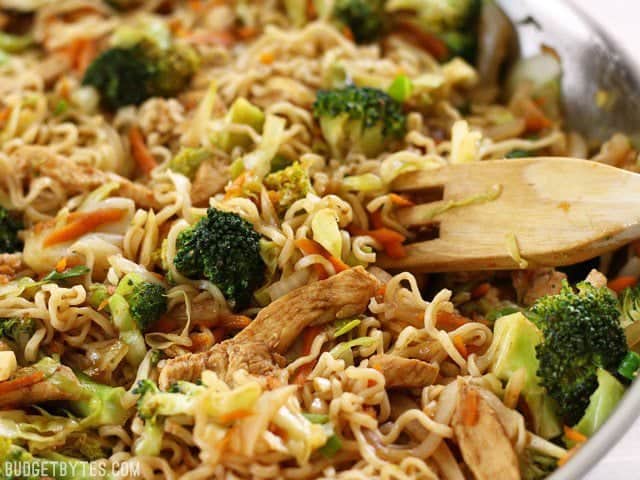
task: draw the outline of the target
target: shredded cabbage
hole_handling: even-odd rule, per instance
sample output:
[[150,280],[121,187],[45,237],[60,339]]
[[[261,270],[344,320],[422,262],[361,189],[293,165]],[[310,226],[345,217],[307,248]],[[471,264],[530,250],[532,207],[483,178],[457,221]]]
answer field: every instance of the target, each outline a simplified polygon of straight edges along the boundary
[[470,131],[468,122],[460,120],[455,122],[452,128],[451,153],[450,158],[450,162],[454,164],[474,162],[479,160],[479,152],[480,142],[482,138],[482,134],[477,131]]
[[276,155],[284,139],[284,134],[286,122],[284,118],[274,115],[267,115],[264,125],[261,141],[256,150],[245,155],[243,159],[245,170],[250,170],[260,179],[264,178],[271,170],[271,161]]
[[332,209],[326,208],[318,211],[313,217],[311,222],[311,226],[313,234],[313,238],[329,252],[333,257],[340,259],[342,254],[342,238],[336,214]]
[[483,203],[496,200],[502,194],[502,185],[496,184],[491,187],[487,192],[472,196],[459,200],[451,200],[443,202],[429,211],[424,216],[424,221],[432,220],[437,216],[445,212],[453,209],[471,205]]
[[409,172],[423,170],[429,170],[436,169],[444,165],[438,156],[425,155],[425,156],[406,151],[393,153],[383,160],[380,167],[380,175],[385,185],[392,183],[399,175]]
[[342,186],[345,190],[349,190],[367,193],[383,190],[384,186],[382,179],[378,176],[372,173],[366,173],[361,175],[345,177],[342,182]]
[[201,101],[196,112],[183,136],[182,141],[185,146],[199,147],[206,132],[207,123],[211,117],[217,98],[217,83],[212,81],[204,97]]
[[519,269],[527,269],[529,264],[521,255],[516,235],[512,232],[510,232],[505,235],[506,247],[508,252],[510,256],[518,265]]
[[333,337],[336,338],[345,334],[358,327],[361,323],[361,319],[343,319],[335,321],[334,328]]
[[331,349],[330,354],[336,359],[343,359],[348,365],[353,365],[354,362],[353,357],[352,348],[357,347],[370,347],[376,344],[377,340],[372,337],[367,336],[363,337],[359,337],[352,340],[340,343]]

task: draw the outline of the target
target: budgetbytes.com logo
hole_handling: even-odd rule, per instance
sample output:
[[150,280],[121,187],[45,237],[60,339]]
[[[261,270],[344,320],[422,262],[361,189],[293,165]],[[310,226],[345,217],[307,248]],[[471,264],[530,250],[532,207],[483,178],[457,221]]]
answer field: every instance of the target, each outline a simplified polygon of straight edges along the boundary
[[90,462],[77,461],[39,460],[37,461],[6,461],[0,464],[0,479],[45,478],[80,478],[103,479],[122,479],[140,477],[141,468],[137,461],[110,464],[105,462]]

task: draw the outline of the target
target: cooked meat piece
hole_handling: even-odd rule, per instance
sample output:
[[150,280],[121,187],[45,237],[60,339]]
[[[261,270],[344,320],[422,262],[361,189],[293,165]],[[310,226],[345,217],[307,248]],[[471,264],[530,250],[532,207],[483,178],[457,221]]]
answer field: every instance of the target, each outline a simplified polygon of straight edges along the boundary
[[68,193],[74,194],[87,192],[107,183],[112,182],[118,183],[120,187],[116,193],[125,197],[130,198],[138,205],[144,208],[152,208],[157,209],[159,205],[151,189],[112,172],[106,172],[88,165],[82,165],[50,152],[46,148],[35,146],[25,146],[17,150],[14,155],[17,167],[25,173],[35,172],[41,175],[51,177],[62,185]]
[[4,253],[0,254],[0,284],[5,283],[13,279],[18,271],[23,267],[23,256],[21,251],[16,253]]
[[[412,409],[420,409],[419,404],[412,398],[402,393],[396,392],[392,392],[389,396],[390,410],[391,408],[390,419],[395,421],[401,415],[406,411]],[[420,443],[429,435],[429,431],[416,420],[412,420],[411,422],[407,423],[404,429],[408,434],[416,443]]]
[[193,205],[198,206],[208,206],[209,200],[212,196],[222,191],[230,178],[228,167],[219,161],[203,161],[197,171],[191,189],[191,197]]
[[596,269],[592,269],[584,281],[591,283],[595,288],[601,288],[607,286],[608,281],[606,276]]
[[419,388],[433,384],[437,377],[439,372],[438,366],[432,364],[421,360],[405,358],[393,355],[385,354],[372,356],[369,360],[369,365],[383,373],[386,382],[385,385],[388,388]]
[[562,285],[562,281],[567,279],[566,274],[550,269],[536,269],[538,270],[517,271],[512,274],[514,288],[516,289],[518,300],[527,306],[533,305],[538,298],[549,295],[554,295],[560,292]]
[[520,475],[518,459],[513,447],[494,411],[483,398],[477,389],[463,381],[459,381],[459,391],[456,409],[452,422],[455,437],[466,464],[473,473],[476,480],[520,480]]
[[[80,389],[73,389],[63,388],[60,384],[55,384],[46,379],[39,382],[20,389],[3,394],[0,398],[0,408],[7,407],[13,407],[30,406],[34,404],[51,401],[74,400],[80,399],[76,392]],[[71,369],[65,366],[60,365],[56,373],[65,377],[70,383],[77,384],[77,378]],[[69,391],[74,390],[74,392]]]
[[196,380],[204,369],[211,369],[225,379],[240,367],[255,375],[271,374],[277,370],[275,363],[278,355],[286,352],[307,326],[318,325],[341,318],[345,318],[362,313],[378,287],[378,281],[361,267],[356,267],[324,280],[299,288],[275,301],[261,311],[253,322],[233,338],[216,345],[208,353],[188,354],[169,360],[161,372],[159,380],[161,388],[165,389],[178,380]]

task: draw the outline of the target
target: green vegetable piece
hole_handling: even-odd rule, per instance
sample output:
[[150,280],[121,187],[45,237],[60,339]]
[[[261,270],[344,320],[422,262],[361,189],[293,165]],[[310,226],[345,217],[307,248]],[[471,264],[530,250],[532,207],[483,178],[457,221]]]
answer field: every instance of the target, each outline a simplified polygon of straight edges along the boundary
[[374,88],[350,86],[340,89],[318,91],[316,100],[313,106],[314,115],[319,121],[323,135],[333,155],[337,158],[343,159],[351,151],[362,153],[370,157],[376,156],[383,151],[389,141],[400,138],[404,135],[406,128],[406,117],[402,109],[402,105],[386,93]]
[[600,367],[597,371],[597,388],[590,398],[589,403],[584,415],[574,429],[588,437],[596,433],[612,413],[623,396],[625,392],[624,386],[612,375]]
[[263,283],[265,275],[265,264],[260,254],[260,235],[254,230],[252,225],[235,213],[221,211],[214,208],[209,208],[206,215],[193,226],[182,231],[177,238],[174,264],[178,272],[190,278],[205,278],[215,284],[222,292],[233,309],[242,309],[248,305],[255,290]]
[[69,105],[67,101],[63,99],[60,99],[56,104],[54,108],[53,114],[57,116],[62,115],[68,111]]
[[329,422],[329,416],[325,414],[303,413],[301,414],[310,422],[314,424],[325,424]]
[[267,175],[263,182],[266,187],[277,194],[276,209],[280,215],[284,215],[289,207],[296,201],[300,199],[305,198],[307,194],[313,190],[307,171],[300,163],[296,162],[290,166]]
[[9,53],[19,53],[25,50],[30,47],[34,44],[33,38],[28,35],[15,35],[8,33],[0,31],[0,50]]
[[108,299],[110,295],[108,289],[106,285],[97,283],[90,285],[89,291],[88,302],[94,309],[105,308],[105,303]]
[[361,319],[342,319],[336,321],[334,325],[334,329],[333,336],[335,338],[342,336],[356,328],[361,324]]
[[[243,98],[238,98],[232,105],[226,117],[228,124],[235,124],[248,125],[258,132],[261,132],[265,121],[265,116],[263,111],[258,107],[252,104],[247,100]],[[218,142],[221,149],[229,152],[237,146],[245,148],[251,145],[251,137],[245,133],[229,132],[225,132],[220,137]]]
[[203,148],[182,147],[178,154],[169,161],[168,167],[173,171],[181,174],[192,180],[201,164],[212,157],[212,153],[208,150]]
[[402,74],[396,77],[389,88],[388,92],[391,97],[398,102],[403,103],[411,97],[413,90],[413,85],[411,80],[406,75]]
[[0,253],[11,253],[21,251],[23,247],[23,243],[18,237],[18,232],[23,229],[22,221],[3,207],[0,206]]
[[621,375],[629,380],[633,380],[637,377],[638,371],[640,368],[640,355],[632,351],[629,351],[620,364],[617,371]]
[[548,394],[558,402],[559,410],[567,424],[571,425],[577,423],[583,415],[590,401],[590,397],[598,386],[597,372],[600,367],[614,373],[628,352],[625,335],[620,324],[620,315],[617,299],[608,288],[597,288],[586,282],[579,283],[577,293],[565,282],[561,292],[557,295],[543,297],[536,302],[531,311],[533,320],[543,332],[544,341],[535,348],[540,365],[537,373]]
[[96,427],[104,425],[123,425],[127,420],[129,416],[129,410],[122,405],[121,401],[126,392],[123,387],[113,387],[95,382],[84,374],[78,373],[77,377],[80,382],[80,386],[82,391],[81,400],[70,402],[70,410],[83,417],[83,425],[87,426]]
[[160,284],[147,281],[139,273],[129,273],[121,279],[116,289],[115,294],[120,295],[124,298],[128,305],[129,312],[138,327],[141,331],[145,331],[155,323],[167,310],[167,300],[165,288]]
[[305,25],[307,21],[307,3],[299,0],[284,0],[285,9],[288,16],[291,22],[294,27],[299,28]]
[[335,456],[342,448],[342,443],[341,439],[337,435],[333,434],[328,439],[324,446],[319,449],[320,453],[327,458],[331,458]]
[[552,400],[546,394],[544,388],[540,386],[536,372],[539,368],[539,364],[536,354],[536,347],[542,342],[542,334],[538,328],[521,313],[517,312],[497,319],[494,326],[494,344],[496,349],[490,369],[500,380],[507,382],[520,368],[525,370],[525,382],[522,391],[523,398],[527,405],[528,415],[535,433],[545,438],[554,438],[562,433],[561,425],[555,413],[555,407]]
[[57,282],[81,276],[86,274],[90,272],[90,269],[85,265],[78,265],[67,269],[62,272],[58,272],[57,270],[53,270],[42,279],[41,283]]
[[384,16],[384,1],[380,0],[338,0],[335,5],[333,13],[336,19],[344,25],[348,27],[353,34],[355,41],[360,44],[364,44],[373,42],[378,39],[383,32],[385,27]]
[[510,159],[525,158],[530,157],[532,156],[532,152],[528,152],[530,151],[515,149],[517,150],[513,150],[505,155],[505,158]]
[[477,33],[472,31],[449,31],[440,35],[441,40],[443,40],[449,52],[451,58],[459,57],[472,64],[475,63],[475,60],[477,52]]

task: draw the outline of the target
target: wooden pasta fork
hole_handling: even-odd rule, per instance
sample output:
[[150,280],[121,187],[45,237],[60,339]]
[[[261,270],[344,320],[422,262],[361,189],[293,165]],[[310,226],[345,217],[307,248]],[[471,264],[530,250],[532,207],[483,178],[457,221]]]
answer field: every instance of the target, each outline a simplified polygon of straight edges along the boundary
[[[379,263],[383,268],[435,272],[510,269],[571,265],[615,249],[640,236],[640,175],[591,161],[568,158],[532,158],[498,160],[446,166],[441,169],[407,173],[395,180],[391,190],[409,196],[417,205],[397,210],[399,222],[418,234],[407,246],[407,257],[395,260],[380,254]],[[436,232],[435,238],[424,240],[420,234],[425,231]],[[423,203],[424,198],[433,198],[440,191],[443,200]]]

